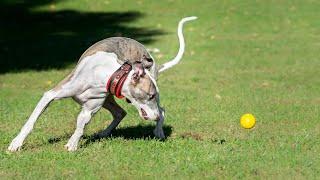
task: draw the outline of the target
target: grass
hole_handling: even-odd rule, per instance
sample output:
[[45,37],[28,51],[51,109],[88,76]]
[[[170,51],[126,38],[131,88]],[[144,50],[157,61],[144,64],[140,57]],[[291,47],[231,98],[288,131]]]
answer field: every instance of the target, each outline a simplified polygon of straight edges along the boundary
[[[206,178],[229,179],[233,178],[250,179],[316,179],[320,174],[319,113],[320,101],[319,57],[320,43],[319,2],[312,0],[288,0],[270,1],[266,0],[204,1],[189,0],[145,1],[116,1],[80,0],[76,1],[34,1],[34,4],[16,4],[8,1],[1,6],[12,11],[1,11],[3,21],[9,15],[14,21],[0,29],[1,34],[0,114],[0,179],[54,179],[58,178],[91,179],[157,179],[164,178],[193,179]],[[51,88],[71,71],[81,53],[96,40],[120,34],[140,40],[149,48],[159,48],[161,52],[153,55],[159,64],[165,62],[176,54],[178,46],[175,33],[178,20],[187,15],[196,15],[200,19],[185,26],[185,34],[187,45],[185,56],[180,64],[161,75],[158,82],[161,93],[161,103],[167,110],[165,131],[168,137],[163,143],[151,137],[153,123],[140,120],[135,109],[122,101],[118,101],[126,110],[128,114],[111,138],[93,142],[89,140],[89,136],[103,128],[112,121],[110,115],[105,109],[98,112],[86,129],[84,137],[81,141],[81,147],[76,153],[68,153],[63,147],[74,130],[76,116],[80,109],[79,105],[69,99],[53,102],[38,121],[33,131],[26,141],[21,152],[7,154],[6,149],[11,140],[19,131],[32,111],[43,92]],[[244,131],[239,125],[239,117],[246,112],[252,112],[257,120],[256,128]],[[21,18],[12,9],[22,13],[26,19]]]

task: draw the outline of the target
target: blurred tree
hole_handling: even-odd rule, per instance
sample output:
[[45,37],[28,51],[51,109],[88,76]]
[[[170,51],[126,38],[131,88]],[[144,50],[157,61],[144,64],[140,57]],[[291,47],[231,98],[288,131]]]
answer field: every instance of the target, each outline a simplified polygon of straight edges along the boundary
[[129,27],[124,24],[140,18],[144,15],[136,11],[126,12],[81,12],[73,10],[64,10],[58,11],[54,10],[42,11],[32,11],[33,8],[56,2],[51,0],[33,0],[31,1],[0,1],[0,73],[25,70],[40,70],[52,68],[62,68],[71,63],[76,61],[81,55],[83,51],[95,42],[108,37],[117,36],[124,36],[133,38],[143,43],[149,43],[154,40],[155,36],[163,34],[161,30]]

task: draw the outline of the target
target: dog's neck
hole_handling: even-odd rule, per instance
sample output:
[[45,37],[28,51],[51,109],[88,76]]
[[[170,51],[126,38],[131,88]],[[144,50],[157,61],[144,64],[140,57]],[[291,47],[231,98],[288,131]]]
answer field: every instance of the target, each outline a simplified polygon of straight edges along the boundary
[[132,66],[128,63],[124,63],[121,67],[116,70],[111,76],[108,81],[106,88],[108,92],[114,95],[118,98],[122,98],[124,97],[121,93],[123,85],[128,76],[129,72],[132,70]]

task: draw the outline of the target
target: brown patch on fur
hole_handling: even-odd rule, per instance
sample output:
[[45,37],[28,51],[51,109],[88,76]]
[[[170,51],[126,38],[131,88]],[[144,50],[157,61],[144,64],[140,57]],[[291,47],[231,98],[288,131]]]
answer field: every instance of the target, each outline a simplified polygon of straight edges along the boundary
[[86,50],[82,55],[79,60],[79,63],[84,57],[92,55],[99,51],[102,51],[110,53],[114,53],[117,55],[119,64],[122,64],[127,61],[128,61],[133,64],[137,62],[141,62],[145,68],[150,69],[154,63],[151,57],[143,45],[136,41],[132,39],[123,37],[111,37],[113,38],[108,38],[98,42],[93,45]]
[[147,92],[149,95],[157,93],[156,92],[156,90],[151,79],[147,76],[143,76],[145,77],[141,77],[139,81],[139,83],[137,83],[136,87],[137,87],[145,92]]

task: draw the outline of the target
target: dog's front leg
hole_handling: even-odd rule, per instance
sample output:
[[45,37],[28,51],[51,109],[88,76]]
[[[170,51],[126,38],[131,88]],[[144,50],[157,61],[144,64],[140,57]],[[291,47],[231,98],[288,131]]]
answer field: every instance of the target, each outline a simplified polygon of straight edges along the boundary
[[166,138],[165,137],[163,129],[164,117],[164,112],[165,111],[161,110],[159,119],[156,123],[156,127],[153,132],[156,137],[162,139]]
[[89,122],[93,114],[97,112],[102,106],[104,99],[105,98],[100,98],[102,99],[92,99],[83,104],[83,107],[80,113],[77,118],[77,122],[76,129],[74,133],[71,137],[68,142],[65,146],[66,147],[68,151],[73,151],[77,150],[78,144],[79,141],[83,134],[85,125]]
[[124,109],[123,109],[117,104],[112,95],[109,95],[104,103],[103,107],[110,111],[113,117],[113,120],[109,126],[105,129],[97,134],[98,137],[101,138],[109,136],[111,134],[112,130],[114,130],[125,116],[126,116],[126,113]]

